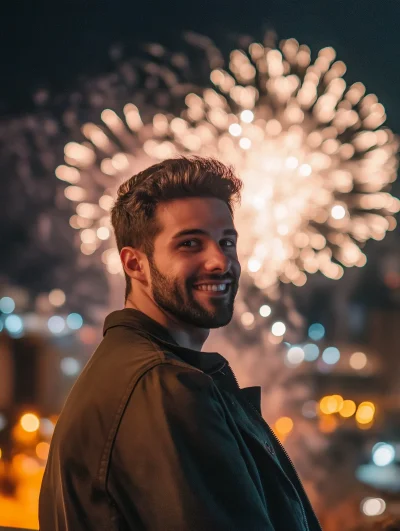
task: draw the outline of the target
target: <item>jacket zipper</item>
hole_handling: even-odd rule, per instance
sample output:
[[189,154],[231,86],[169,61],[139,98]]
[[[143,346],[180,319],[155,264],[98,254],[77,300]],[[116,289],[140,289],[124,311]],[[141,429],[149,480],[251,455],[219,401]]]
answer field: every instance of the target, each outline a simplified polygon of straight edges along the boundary
[[[267,428],[268,433],[272,436],[273,440],[277,442],[278,445],[281,449],[286,457],[297,480],[301,488],[305,498],[310,506],[312,511],[319,526],[321,531],[322,531],[321,525],[313,509],[312,508],[307,495],[301,481],[292,461],[286,450],[273,431],[260,414],[257,409],[250,401],[243,397],[246,402],[252,409],[256,414],[258,418],[262,421],[263,425]],[[303,502],[300,497],[297,491],[293,486],[294,489],[300,502],[301,509],[306,527],[308,531],[310,531],[307,518],[303,504]],[[240,389],[237,379],[233,371],[229,365],[221,367],[220,372],[225,373],[222,371],[226,366],[231,373],[238,389]]]

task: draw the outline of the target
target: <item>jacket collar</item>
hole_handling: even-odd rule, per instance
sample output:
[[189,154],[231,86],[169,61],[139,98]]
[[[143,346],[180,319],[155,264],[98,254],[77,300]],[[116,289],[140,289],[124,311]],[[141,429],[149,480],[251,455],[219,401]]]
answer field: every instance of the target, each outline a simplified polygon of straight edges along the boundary
[[[218,352],[202,352],[180,346],[173,338],[165,327],[161,325],[139,310],[127,308],[113,312],[106,317],[103,330],[103,335],[105,335],[109,329],[120,326],[131,328],[152,337],[160,345],[170,349],[179,356],[182,360],[209,375],[217,373],[224,375],[224,373],[220,370],[229,365],[228,361]],[[261,415],[261,387],[257,386],[240,389],[234,377],[232,370],[230,368],[223,380],[227,389],[236,390],[256,407],[256,408]]]
[[203,352],[180,346],[172,337],[166,328],[139,310],[127,308],[113,312],[106,317],[103,330],[103,336],[109,329],[120,326],[128,327],[145,333],[167,348],[169,348],[186,362],[198,369],[208,374],[211,374],[218,371],[228,363],[226,359],[220,354],[216,352]]

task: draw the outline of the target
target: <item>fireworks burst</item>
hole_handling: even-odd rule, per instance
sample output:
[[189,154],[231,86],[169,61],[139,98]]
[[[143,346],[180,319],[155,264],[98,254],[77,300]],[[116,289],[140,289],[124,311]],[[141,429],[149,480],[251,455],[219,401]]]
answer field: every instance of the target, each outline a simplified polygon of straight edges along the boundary
[[[368,239],[380,240],[397,225],[393,215],[399,210],[399,201],[386,191],[396,178],[398,142],[390,130],[382,127],[386,117],[384,108],[373,94],[365,95],[365,87],[359,82],[347,88],[343,77],[346,67],[342,61],[336,61],[334,48],[323,48],[312,63],[309,48],[293,39],[281,41],[278,48],[254,42],[244,49],[231,51],[227,69],[210,67],[211,86],[188,93],[180,115],[156,112],[150,121],[143,123],[138,107],[131,103],[124,105],[122,117],[109,108],[101,112],[102,126],[87,122],[81,129],[86,140],[80,143],[71,142],[65,146],[65,165],[57,167],[56,175],[71,184],[64,190],[67,198],[77,203],[76,214],[70,220],[71,225],[80,231],[81,251],[88,255],[100,248],[103,252],[103,259],[110,273],[120,273],[121,266],[115,249],[103,247],[111,235],[108,214],[116,188],[120,182],[150,163],[181,154],[211,156],[233,165],[244,182],[242,205],[237,211],[235,221],[244,237],[239,242],[239,255],[244,268],[259,289],[267,291],[279,281],[303,286],[309,274],[320,271],[329,278],[338,279],[343,275],[343,266],[364,266],[366,257],[361,248]],[[179,86],[172,69],[149,62],[145,68],[154,78],[162,78],[169,87]],[[191,36],[191,42],[209,50],[213,45],[203,38]],[[158,44],[148,48],[158,58],[166,52]]]

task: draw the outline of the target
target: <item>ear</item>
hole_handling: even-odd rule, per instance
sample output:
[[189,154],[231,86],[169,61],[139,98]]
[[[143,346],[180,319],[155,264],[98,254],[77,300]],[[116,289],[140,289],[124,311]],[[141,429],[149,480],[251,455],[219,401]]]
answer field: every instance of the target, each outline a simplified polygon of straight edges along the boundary
[[120,258],[125,272],[130,278],[138,280],[142,282],[147,281],[144,263],[145,263],[145,255],[140,251],[131,247],[123,247],[120,252]]

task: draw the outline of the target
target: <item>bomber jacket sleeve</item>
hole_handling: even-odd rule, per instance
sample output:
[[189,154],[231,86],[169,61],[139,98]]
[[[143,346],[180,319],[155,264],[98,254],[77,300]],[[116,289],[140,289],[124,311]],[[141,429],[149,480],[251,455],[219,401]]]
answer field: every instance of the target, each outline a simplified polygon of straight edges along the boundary
[[198,371],[166,363],[151,369],[138,382],[125,411],[117,433],[111,459],[109,474],[109,490],[130,530],[163,531],[274,531],[265,506],[249,474],[238,445],[228,425],[213,382],[210,377]]

